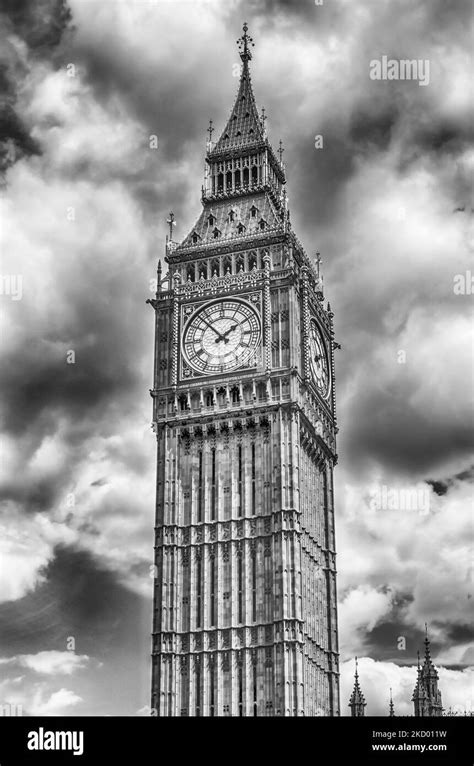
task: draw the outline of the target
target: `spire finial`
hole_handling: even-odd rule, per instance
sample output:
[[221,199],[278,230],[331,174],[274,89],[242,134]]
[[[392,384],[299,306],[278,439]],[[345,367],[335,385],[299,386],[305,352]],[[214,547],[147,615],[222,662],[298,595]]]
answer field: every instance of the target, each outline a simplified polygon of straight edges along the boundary
[[320,253],[318,250],[315,255],[316,255],[316,271],[318,280],[322,279],[321,278],[321,274],[320,272],[321,266],[321,258]]
[[357,680],[358,676],[358,659],[356,655],[355,660],[355,677]]
[[282,157],[284,150],[281,138],[279,142],[279,147],[278,151],[280,164],[282,164]]
[[169,241],[172,241],[172,236],[173,226],[176,226],[176,222],[174,214],[171,210],[169,214],[169,219],[166,221],[169,226]]
[[209,121],[209,126],[207,130],[207,131],[209,135],[209,143],[211,143],[212,139],[212,133],[214,132],[213,121],[211,118]]
[[267,119],[265,107],[263,105],[261,112],[261,118],[262,126],[265,133],[265,123]]
[[236,41],[239,47],[240,56],[243,62],[248,61],[252,58],[249,46],[254,46],[253,39],[247,34],[248,30],[247,22],[244,22],[243,27],[243,36]]
[[425,624],[425,637],[424,641],[425,645],[425,660],[427,663],[431,663],[430,648],[430,641],[428,635],[428,627],[426,622]]

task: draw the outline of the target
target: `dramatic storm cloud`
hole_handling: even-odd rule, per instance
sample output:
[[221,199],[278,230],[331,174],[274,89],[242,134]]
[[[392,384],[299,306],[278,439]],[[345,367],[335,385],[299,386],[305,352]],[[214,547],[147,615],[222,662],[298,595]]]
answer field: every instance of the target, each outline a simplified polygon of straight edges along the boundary
[[[385,713],[390,685],[400,713],[409,713],[416,654],[429,621],[445,705],[469,707],[472,608],[471,515],[473,487],[471,226],[472,118],[468,80],[470,3],[441,0],[297,2],[131,2],[3,0],[1,10],[0,81],[2,85],[0,156],[2,171],[2,318],[0,516],[0,703],[22,704],[27,712],[50,714],[135,714],[148,704],[155,459],[149,393],[152,372],[153,312],[145,305],[163,248],[168,211],[173,208],[178,221],[175,239],[185,238],[199,213],[207,123],[223,127],[236,93],[239,60],[235,41],[246,18],[256,45],[251,70],[258,106],[266,106],[271,141],[284,140],[292,225],[310,255],[321,250],[326,295],[335,314],[337,341],[337,390],[339,433],[336,485],[343,714],[347,711],[354,654],[361,656],[360,677],[371,713]],[[381,58],[430,60],[429,82],[369,79],[370,62]]]

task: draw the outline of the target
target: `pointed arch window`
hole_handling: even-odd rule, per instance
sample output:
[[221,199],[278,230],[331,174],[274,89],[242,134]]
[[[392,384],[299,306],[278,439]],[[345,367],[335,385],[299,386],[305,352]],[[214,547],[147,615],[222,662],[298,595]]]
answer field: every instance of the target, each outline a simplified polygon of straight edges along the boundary
[[252,205],[251,209],[250,207],[250,213],[252,218],[255,218],[258,211],[258,209],[255,205]]
[[237,227],[238,233],[241,234],[244,232],[245,228],[245,227],[240,221]]
[[219,238],[220,234],[221,234],[220,230],[216,227],[213,230],[213,238],[215,239]]
[[252,135],[254,132],[253,128],[250,128],[249,133],[249,135]]
[[254,268],[258,268],[258,262],[257,255],[255,251],[252,251],[249,255],[249,270],[253,270]]
[[239,131],[241,130],[237,131],[236,136],[239,137],[242,135],[241,131]]
[[249,118],[250,117],[250,113],[247,111],[245,114],[245,118]]
[[234,210],[230,210],[228,214],[228,220],[229,222],[233,222],[235,219],[235,214]]
[[263,230],[265,229],[267,225],[266,221],[262,218],[259,222],[259,227],[262,231]]
[[212,213],[208,216],[208,222],[209,226],[213,226],[216,220]]

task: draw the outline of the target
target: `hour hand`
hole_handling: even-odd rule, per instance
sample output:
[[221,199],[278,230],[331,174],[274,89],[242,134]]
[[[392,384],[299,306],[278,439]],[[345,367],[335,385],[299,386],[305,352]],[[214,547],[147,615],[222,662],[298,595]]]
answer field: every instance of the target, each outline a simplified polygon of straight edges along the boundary
[[219,342],[219,340],[223,340],[227,343],[229,339],[227,337],[230,332],[236,330],[237,328],[237,324],[235,324],[227,329],[224,333],[220,335],[220,338],[217,338],[215,342]]

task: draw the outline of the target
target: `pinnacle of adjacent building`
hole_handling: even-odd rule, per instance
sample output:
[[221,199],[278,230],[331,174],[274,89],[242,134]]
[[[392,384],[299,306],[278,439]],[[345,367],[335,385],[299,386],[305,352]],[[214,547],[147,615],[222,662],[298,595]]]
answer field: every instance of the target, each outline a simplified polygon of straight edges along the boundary
[[248,26],[244,24],[244,34],[238,41],[242,63],[242,68],[237,96],[229,119],[220,137],[210,153],[214,154],[243,148],[254,144],[263,142],[265,138],[265,131],[263,122],[258,113],[252,88],[249,66],[249,62],[252,58],[250,48],[253,44],[252,38],[247,34]]
[[434,665],[432,661],[431,655],[430,644],[430,640],[428,636],[428,631],[427,626],[425,623],[424,656],[424,661],[422,671],[422,675],[426,677],[426,676],[430,675],[432,677],[438,678],[438,674]]
[[359,683],[358,669],[357,658],[355,658],[356,665],[354,679],[354,688],[351,695],[349,702],[349,706],[353,707],[356,706],[366,706],[365,698],[361,690]]
[[390,717],[394,717],[395,716],[393,699],[392,694],[392,690],[390,687],[390,694],[389,711],[389,715]]

